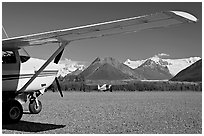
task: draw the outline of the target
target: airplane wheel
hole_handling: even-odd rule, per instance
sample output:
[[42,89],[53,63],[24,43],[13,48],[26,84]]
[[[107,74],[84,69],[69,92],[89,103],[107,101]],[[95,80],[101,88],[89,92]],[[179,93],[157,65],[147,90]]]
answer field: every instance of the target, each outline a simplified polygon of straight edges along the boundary
[[39,105],[38,107],[35,100],[34,100],[30,102],[29,105],[29,109],[30,113],[34,114],[38,114],[42,109],[42,106],[41,101],[38,100]]
[[8,123],[17,123],[21,118],[23,114],[23,108],[21,104],[16,100],[10,100],[6,102],[3,102],[3,122]]

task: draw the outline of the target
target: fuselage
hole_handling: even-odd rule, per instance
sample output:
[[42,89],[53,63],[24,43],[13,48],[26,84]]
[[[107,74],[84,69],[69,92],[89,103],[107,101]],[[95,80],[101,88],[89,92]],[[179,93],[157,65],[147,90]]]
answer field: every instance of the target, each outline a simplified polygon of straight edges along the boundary
[[[22,56],[19,51],[20,50],[16,50],[12,51],[9,51],[3,52],[2,61],[2,91],[19,91],[31,78],[35,73],[46,61],[41,59],[33,58],[32,58],[28,56]],[[50,86],[53,82],[59,70],[59,65],[56,64],[51,62],[37,77],[26,89],[25,92],[30,92],[38,90],[41,90]],[[6,54],[6,52],[11,54],[4,55]]]

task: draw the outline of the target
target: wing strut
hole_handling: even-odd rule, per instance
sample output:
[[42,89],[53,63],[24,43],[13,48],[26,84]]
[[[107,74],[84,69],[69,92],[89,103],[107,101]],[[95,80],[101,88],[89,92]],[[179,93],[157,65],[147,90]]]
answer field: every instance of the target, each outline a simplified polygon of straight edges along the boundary
[[63,50],[66,46],[67,45],[71,42],[64,40],[59,42],[61,43],[61,45],[52,55],[41,67],[31,78],[18,92],[19,93],[24,92],[28,86],[32,83],[35,78],[45,69],[56,56]]

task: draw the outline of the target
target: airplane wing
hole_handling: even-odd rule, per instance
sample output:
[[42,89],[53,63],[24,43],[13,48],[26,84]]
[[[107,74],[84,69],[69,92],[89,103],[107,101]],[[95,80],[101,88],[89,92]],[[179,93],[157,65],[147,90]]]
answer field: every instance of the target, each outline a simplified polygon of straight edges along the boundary
[[61,42],[61,38],[63,37],[65,39],[70,42],[73,41],[79,40],[88,39],[111,35],[124,33],[137,32],[142,30],[151,29],[170,26],[171,25],[173,25],[185,23],[192,23],[197,22],[197,18],[190,14],[186,12],[178,11],[168,11],[166,12],[161,12],[153,14],[123,19],[111,21],[100,23],[82,26],[71,28],[66,29],[47,32],[34,34],[30,35],[15,37],[13,38],[3,39],[2,44],[2,50],[11,50],[21,48],[25,46],[33,46],[40,45],[48,43],[56,43]]

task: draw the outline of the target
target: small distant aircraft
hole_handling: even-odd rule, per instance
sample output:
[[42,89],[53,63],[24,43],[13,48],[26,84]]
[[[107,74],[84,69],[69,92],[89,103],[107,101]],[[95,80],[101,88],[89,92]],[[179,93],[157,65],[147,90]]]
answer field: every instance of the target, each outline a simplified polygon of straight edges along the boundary
[[[178,11],[169,11],[165,12],[161,12],[153,14],[129,18],[94,24],[59,30],[28,35],[4,39],[2,41],[2,87],[3,119],[9,122],[18,122],[21,118],[23,114],[23,109],[21,105],[29,101],[29,109],[30,113],[36,114],[40,112],[42,108],[42,104],[37,98],[44,93],[44,90],[52,84],[54,80],[56,80],[60,94],[63,97],[57,78],[57,74],[59,70],[58,63],[61,57],[65,47],[71,42],[75,41],[119,34],[127,33],[136,32],[149,29],[165,27],[172,25],[187,23],[193,23],[197,22],[197,18],[190,14],[186,12]],[[45,45],[51,43],[61,44],[58,49],[46,60],[36,59],[38,58],[33,58],[25,51],[24,47]]]
[[111,90],[112,85],[109,85],[105,84],[100,87],[100,85],[98,85],[98,90],[102,91],[106,91],[110,90],[112,93],[112,88]]

